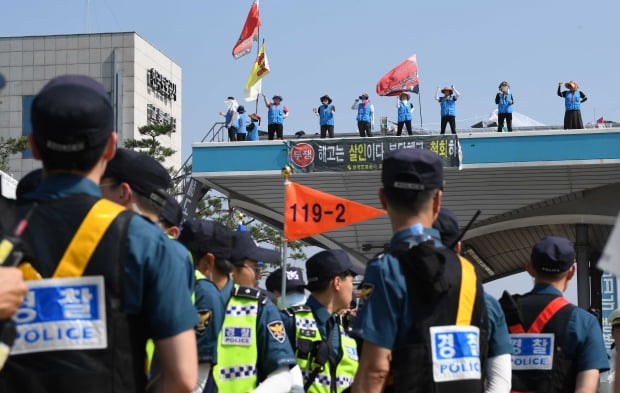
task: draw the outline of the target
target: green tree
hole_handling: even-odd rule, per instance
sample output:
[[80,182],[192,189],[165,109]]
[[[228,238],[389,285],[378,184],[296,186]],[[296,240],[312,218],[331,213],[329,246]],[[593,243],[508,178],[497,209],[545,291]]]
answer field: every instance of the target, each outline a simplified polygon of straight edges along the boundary
[[9,171],[9,156],[15,154],[25,151],[28,147],[27,137],[25,136],[15,138],[6,138],[0,137],[0,170],[5,171]]

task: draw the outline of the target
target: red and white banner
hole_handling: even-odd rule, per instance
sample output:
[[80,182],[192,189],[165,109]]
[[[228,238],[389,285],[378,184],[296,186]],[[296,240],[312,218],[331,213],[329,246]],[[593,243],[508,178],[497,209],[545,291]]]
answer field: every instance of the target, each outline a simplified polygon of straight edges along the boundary
[[241,57],[250,53],[254,41],[258,41],[258,29],[261,24],[259,14],[259,0],[254,0],[247,17],[239,38],[231,53],[235,59],[239,59]]
[[419,91],[418,69],[417,64],[416,54],[413,54],[412,56],[384,75],[376,85],[376,91],[379,96],[397,96],[404,92],[412,92],[418,95]]

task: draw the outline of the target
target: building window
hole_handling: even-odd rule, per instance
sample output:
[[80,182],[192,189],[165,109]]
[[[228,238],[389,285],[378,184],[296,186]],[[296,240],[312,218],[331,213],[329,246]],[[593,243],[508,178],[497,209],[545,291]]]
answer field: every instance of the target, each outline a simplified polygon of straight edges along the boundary
[[[32,102],[34,101],[35,95],[29,96],[22,96],[22,136],[28,136],[32,131],[32,126],[30,117],[31,113]],[[22,158],[33,158],[31,149],[28,149],[22,152]]]

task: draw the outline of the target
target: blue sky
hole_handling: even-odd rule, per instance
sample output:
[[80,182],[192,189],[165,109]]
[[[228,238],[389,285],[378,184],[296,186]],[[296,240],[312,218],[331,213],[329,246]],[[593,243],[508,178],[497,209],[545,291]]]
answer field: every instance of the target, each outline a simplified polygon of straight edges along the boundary
[[[312,111],[322,94],[330,94],[336,107],[336,133],[356,131],[355,114],[350,108],[354,98],[367,91],[370,95],[378,116],[385,115],[395,119],[394,97],[376,97],[375,86],[382,75],[414,53],[418,58],[424,128],[437,133],[440,108],[434,98],[435,87],[453,83],[463,93],[457,107],[457,127],[466,127],[490,113],[495,107],[493,100],[500,80],[509,80],[515,99],[515,110],[545,124],[562,124],[563,101],[555,95],[557,83],[575,79],[589,98],[582,110],[586,123],[600,116],[620,122],[620,103],[617,96],[620,37],[617,20],[620,4],[617,0],[583,1],[566,0],[496,2],[488,0],[468,1],[343,0],[320,1],[260,0],[261,36],[264,40],[272,72],[263,79],[263,91],[271,97],[275,93],[282,95],[290,113],[285,125],[285,135],[301,130],[310,133],[318,132],[318,121]],[[189,156],[192,142],[200,140],[213,123],[220,120],[218,113],[224,109],[223,101],[230,95],[241,98],[256,52],[235,61],[231,55],[252,0],[165,1],[83,0],[23,0],[4,3],[0,36],[10,36],[135,31],[180,64],[183,70],[183,157]],[[418,98],[413,97],[416,109],[413,124],[420,126]],[[259,113],[266,113],[261,103]]]
[[[380,77],[412,54],[417,53],[424,128],[436,133],[439,126],[439,106],[433,98],[437,86],[454,84],[463,95],[457,105],[457,127],[466,127],[489,114],[495,107],[493,100],[500,80],[509,80],[515,99],[515,110],[545,124],[562,124],[563,101],[555,95],[557,83],[575,79],[590,99],[581,107],[585,123],[602,116],[606,119],[620,121],[620,103],[617,98],[620,38],[617,19],[620,14],[619,0],[577,1],[573,0],[471,1],[344,0],[322,1],[260,0],[260,12],[263,25],[261,32],[272,72],[263,79],[263,91],[271,97],[275,93],[282,95],[291,113],[285,124],[285,135],[301,130],[311,134],[318,131],[318,121],[312,111],[323,94],[330,94],[336,107],[336,133],[356,131],[355,114],[350,108],[353,99],[363,93],[369,93],[378,117],[384,115],[395,118],[395,98],[376,96],[375,86]],[[3,3],[0,36],[13,36],[134,31],[179,63],[183,70],[183,157],[190,155],[192,142],[200,140],[213,123],[222,119],[217,113],[225,109],[223,101],[230,95],[240,98],[255,57],[256,46],[250,54],[236,61],[231,55],[252,0],[161,1],[91,0],[22,0]],[[414,127],[420,124],[420,109],[415,95]],[[262,103],[258,113],[266,114]]]

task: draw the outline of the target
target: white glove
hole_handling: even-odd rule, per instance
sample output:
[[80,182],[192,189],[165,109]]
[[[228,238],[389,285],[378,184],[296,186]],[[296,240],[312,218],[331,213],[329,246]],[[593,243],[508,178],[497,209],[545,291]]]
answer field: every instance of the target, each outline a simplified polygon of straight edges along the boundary
[[256,388],[251,393],[290,393],[292,386],[292,377],[288,366],[284,366],[277,369],[267,376],[267,378]]

